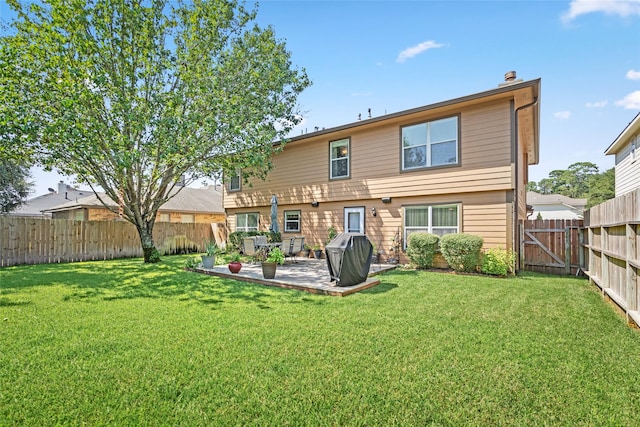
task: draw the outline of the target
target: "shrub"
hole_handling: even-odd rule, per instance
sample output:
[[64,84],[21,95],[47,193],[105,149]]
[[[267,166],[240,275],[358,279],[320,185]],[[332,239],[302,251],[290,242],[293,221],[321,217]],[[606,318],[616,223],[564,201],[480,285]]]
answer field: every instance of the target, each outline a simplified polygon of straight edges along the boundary
[[481,237],[469,234],[459,233],[461,234],[447,234],[440,239],[440,243],[441,253],[451,268],[457,271],[472,272],[476,272],[480,261],[481,249],[484,241]]
[[407,254],[411,262],[415,264],[419,268],[423,269],[432,267],[434,258],[438,245],[440,239],[438,235],[424,232],[416,232],[409,235],[408,242]]
[[502,248],[491,248],[482,256],[482,262],[481,273],[500,276],[505,276],[509,273],[512,273],[515,262],[515,253]]

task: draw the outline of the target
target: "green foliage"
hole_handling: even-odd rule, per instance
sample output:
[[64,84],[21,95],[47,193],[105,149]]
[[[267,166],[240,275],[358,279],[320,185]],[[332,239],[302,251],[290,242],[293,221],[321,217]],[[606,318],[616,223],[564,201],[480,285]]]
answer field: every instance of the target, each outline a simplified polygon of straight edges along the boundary
[[283,265],[285,261],[285,257],[284,254],[280,248],[276,247],[275,247],[270,250],[266,259],[266,262],[274,262],[278,264]]
[[214,256],[222,252],[221,247],[220,249],[215,241],[209,241],[204,243],[204,250],[207,256]]
[[435,254],[438,248],[438,244],[440,239],[438,235],[422,232],[416,232],[409,235],[408,243],[407,254],[411,262],[419,268],[423,269],[432,267]]
[[28,181],[30,174],[29,169],[24,162],[6,157],[0,153],[0,213],[8,213],[14,211],[25,202],[33,186],[32,182]]
[[201,260],[200,259],[199,257],[193,257],[194,256],[187,258],[187,260],[185,262],[185,268],[194,269],[199,265]]
[[20,147],[30,155],[35,153],[38,164],[72,175],[93,188],[100,185],[111,200],[121,201],[124,217],[136,226],[144,252],[153,244],[152,234],[157,210],[184,187],[175,185],[184,178],[185,185],[206,178],[219,178],[220,173],[241,170],[244,180],[251,176],[264,178],[272,166],[271,156],[285,145],[272,142],[283,141],[301,118],[296,98],[310,83],[305,71],[292,68],[290,53],[271,27],[261,28],[256,23],[256,12],[247,10],[238,0],[119,2],[105,0],[85,1],[48,0],[45,8],[36,2],[32,7],[17,0],[8,0],[17,17],[7,35],[0,38],[0,155],[10,146]]
[[469,234],[460,233],[458,234],[446,234],[440,240],[441,253],[451,268],[456,271],[471,272],[476,272],[480,261],[481,249],[484,241],[481,237]]
[[601,174],[593,176],[590,181],[587,208],[590,208],[611,199],[615,198],[615,168],[611,168]]
[[274,262],[282,265],[285,261],[285,256],[281,249],[277,247],[270,248],[268,247],[260,247],[256,252],[254,256],[255,261],[260,262]]
[[153,248],[148,249],[149,255],[145,256],[145,262],[150,263],[157,263],[161,261],[160,253],[158,251],[155,247],[151,247]]
[[228,262],[239,262],[241,261],[241,257],[239,253],[240,252],[234,252],[230,254],[228,258]]
[[338,234],[336,229],[334,226],[330,226],[328,229],[328,239],[327,243],[331,242],[337,235]]
[[492,248],[482,255],[482,261],[481,272],[485,274],[501,276],[505,276],[510,273],[513,273],[516,259],[516,254],[512,251],[508,251],[503,248]]
[[533,191],[543,194],[559,194],[573,198],[588,198],[587,208],[594,206],[615,197],[615,182],[614,169],[612,168],[600,174],[597,165],[589,162],[578,162],[569,166],[567,170],[554,170],[549,173],[549,177],[543,179],[537,183],[531,181],[527,185],[527,191]]

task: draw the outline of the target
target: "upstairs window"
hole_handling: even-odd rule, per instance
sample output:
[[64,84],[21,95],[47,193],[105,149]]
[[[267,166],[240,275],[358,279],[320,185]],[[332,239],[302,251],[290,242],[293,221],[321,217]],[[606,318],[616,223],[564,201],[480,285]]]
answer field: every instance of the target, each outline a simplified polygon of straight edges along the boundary
[[330,142],[330,179],[348,178],[350,175],[350,141],[348,138]]
[[402,170],[412,170],[439,166],[456,164],[459,162],[458,147],[458,116],[402,127],[401,133],[402,145]]
[[231,176],[229,182],[229,190],[230,192],[239,191],[241,190],[241,176],[239,172],[236,172],[236,174]]

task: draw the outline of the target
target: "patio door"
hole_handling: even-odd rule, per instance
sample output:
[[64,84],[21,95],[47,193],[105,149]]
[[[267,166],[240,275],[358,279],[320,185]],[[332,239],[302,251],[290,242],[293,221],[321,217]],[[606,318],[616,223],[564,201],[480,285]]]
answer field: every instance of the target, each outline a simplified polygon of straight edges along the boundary
[[365,215],[365,207],[357,207],[355,208],[344,208],[344,228],[345,232],[360,233],[365,233],[364,221]]

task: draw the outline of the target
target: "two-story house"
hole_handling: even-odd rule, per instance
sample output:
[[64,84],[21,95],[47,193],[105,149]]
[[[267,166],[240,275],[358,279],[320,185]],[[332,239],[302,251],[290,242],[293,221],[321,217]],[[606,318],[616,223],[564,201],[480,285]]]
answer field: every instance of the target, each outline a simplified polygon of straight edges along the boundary
[[493,89],[462,97],[293,137],[273,159],[273,169],[264,181],[254,180],[249,187],[236,177],[226,179],[224,202],[229,231],[269,230],[272,194],[278,198],[278,221],[283,238],[304,235],[308,244],[323,244],[328,238],[328,227],[334,227],[339,232],[364,232],[383,255],[406,261],[404,251],[408,235],[416,231],[425,231],[441,235],[449,233],[470,233],[483,237],[486,248],[499,247],[518,250],[520,226],[526,218],[526,184],[528,180],[528,165],[537,164],[539,149],[539,113],[540,79],[528,81],[516,80],[513,72],[505,75],[506,81]]
[[618,197],[624,194],[640,188],[640,112],[628,125],[605,151],[605,155],[615,155],[615,196]]

